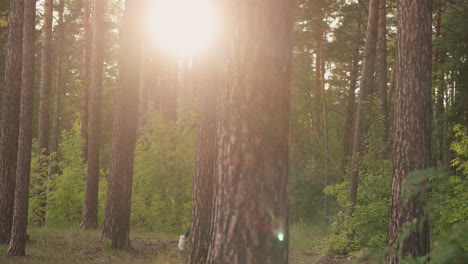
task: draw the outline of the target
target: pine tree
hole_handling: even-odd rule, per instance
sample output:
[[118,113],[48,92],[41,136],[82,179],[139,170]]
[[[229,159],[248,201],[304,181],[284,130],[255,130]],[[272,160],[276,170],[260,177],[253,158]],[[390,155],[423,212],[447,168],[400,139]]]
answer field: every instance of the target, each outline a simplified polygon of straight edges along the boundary
[[99,168],[100,153],[101,119],[101,103],[102,85],[103,65],[104,27],[105,0],[94,1],[93,16],[92,58],[91,59],[92,63],[90,105],[90,111],[88,147],[88,166],[87,183],[85,205],[83,220],[81,227],[85,229],[93,228],[97,228],[98,224],[98,199],[100,167]]
[[109,180],[102,236],[112,240],[111,247],[120,249],[130,247],[130,241],[129,237],[130,227],[130,210],[133,174],[133,168],[135,144],[136,140],[136,131],[138,119],[138,89],[140,82],[141,52],[141,15],[144,9],[144,0],[127,0],[125,6],[121,38],[121,56],[119,68],[120,86],[114,121],[114,128],[112,146],[112,154]]
[[22,69],[22,62],[24,1],[22,0],[11,0],[8,20],[9,28],[4,90],[0,125],[0,243],[8,243],[10,240],[13,215],[15,190],[15,178],[17,162],[19,127],[20,105],[20,100]]
[[[431,157],[431,73],[432,58],[431,41],[432,34],[431,19],[431,0],[400,0],[398,4],[398,16],[397,77],[394,125],[393,168],[392,194],[389,224],[388,244],[391,250],[390,254],[387,259],[387,263],[400,263],[401,257],[420,257],[426,255],[429,251],[429,226],[424,201],[420,196],[414,195],[407,200],[403,200],[403,184],[408,175],[414,172],[427,169],[430,165]],[[410,230],[408,237],[400,239],[401,230],[415,221],[420,221],[415,230]],[[426,185],[423,181],[420,187],[421,193],[425,193]]]
[[228,26],[225,32],[238,32],[228,36],[223,69],[222,85],[220,89],[218,143],[217,187],[213,234],[208,256],[208,263],[287,263],[288,255],[288,217],[287,194],[288,170],[288,153],[291,43],[290,39],[292,2],[288,0],[273,1],[261,0],[241,0],[234,4],[230,1],[222,1],[224,13]]
[[33,97],[34,79],[35,45],[35,29],[36,7],[36,0],[24,0],[24,12],[23,49],[22,80],[19,125],[18,154],[16,176],[15,201],[10,244],[8,250],[8,255],[13,256],[24,256],[27,237],[26,232],[28,220],[29,191],[32,142]]

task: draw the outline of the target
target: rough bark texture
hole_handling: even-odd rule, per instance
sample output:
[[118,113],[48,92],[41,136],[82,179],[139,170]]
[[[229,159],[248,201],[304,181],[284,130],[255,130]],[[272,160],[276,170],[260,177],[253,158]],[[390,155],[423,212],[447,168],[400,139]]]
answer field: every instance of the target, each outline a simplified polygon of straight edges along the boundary
[[206,263],[210,241],[212,234],[212,216],[213,218],[215,184],[216,180],[215,175],[215,166],[217,155],[216,141],[217,125],[217,97],[219,84],[217,70],[220,65],[214,62],[218,59],[214,56],[207,60],[202,60],[195,66],[198,77],[197,85],[198,121],[198,130],[197,155],[192,197],[192,211],[191,246],[188,261],[191,264]]
[[228,20],[229,28],[224,32],[237,32],[228,36],[224,65],[225,72],[220,90],[220,113],[218,134],[217,193],[213,235],[207,263],[288,263],[288,211],[287,196],[288,162],[289,100],[291,45],[290,41],[291,21],[291,1],[243,0],[234,2],[225,0],[221,2],[227,13],[222,15]]
[[88,146],[88,161],[87,184],[83,220],[81,227],[85,229],[92,229],[98,227],[98,196],[100,169],[100,147],[101,125],[101,102],[102,86],[103,64],[104,29],[105,0],[94,1],[93,16],[93,27],[91,69],[91,83],[90,112]]
[[46,194],[44,186],[46,183],[45,169],[48,165],[47,159],[43,159],[40,157],[49,155],[49,135],[50,125],[49,121],[50,109],[50,102],[52,59],[52,34],[53,12],[53,0],[46,0],[44,8],[44,19],[42,31],[42,45],[41,68],[40,96],[39,105],[38,145],[39,168],[40,176],[36,183],[38,187],[36,195],[41,198],[41,203],[37,209],[33,211],[38,225],[44,224],[45,220]]
[[357,21],[357,34],[355,42],[355,47],[353,53],[353,58],[351,67],[350,78],[350,84],[348,94],[346,110],[346,114],[345,129],[343,136],[343,147],[344,159],[342,163],[342,174],[345,175],[346,173],[346,166],[349,162],[349,158],[352,153],[352,146],[353,124],[355,109],[355,92],[357,84],[358,72],[359,60],[360,58],[359,53],[361,45],[361,23]]
[[[393,174],[391,208],[390,214],[388,243],[393,252],[387,257],[387,263],[399,263],[401,258],[407,256],[417,257],[426,255],[429,251],[429,228],[427,216],[425,209],[425,202],[415,195],[407,201],[402,200],[403,185],[407,176],[413,172],[426,169],[430,166],[431,148],[431,29],[431,0],[399,0],[398,5],[398,45],[397,74],[394,131],[393,158]],[[400,245],[398,242],[401,229],[410,223],[414,223],[415,219],[422,222],[421,228],[414,230]],[[424,182],[421,186],[421,191],[425,192]]]
[[63,55],[63,44],[65,31],[63,18],[64,4],[64,0],[60,0],[57,9],[59,17],[58,18],[57,32],[56,43],[56,54],[57,59],[55,67],[56,67],[56,85],[55,90],[54,109],[54,113],[52,123],[52,138],[50,146],[51,159],[50,157],[51,164],[50,167],[49,179],[55,176],[54,175],[58,173],[58,164],[59,148],[60,126],[60,104],[61,92],[63,88],[64,81],[63,80],[63,71],[62,67]]
[[120,249],[130,247],[129,233],[130,229],[130,211],[133,173],[134,153],[136,137],[136,131],[138,119],[138,88],[140,84],[141,50],[141,15],[144,10],[144,0],[127,0],[125,6],[121,38],[121,50],[119,70],[120,82],[117,106],[115,115],[112,148],[112,155],[108,188],[103,232],[103,236],[112,240],[111,247]]
[[359,100],[356,114],[353,141],[353,146],[350,167],[350,195],[349,199],[351,203],[350,214],[352,214],[357,199],[358,181],[359,174],[358,167],[358,162],[359,156],[363,148],[364,124],[364,105],[370,94],[374,83],[373,80],[376,55],[378,14],[379,0],[370,0],[369,7],[369,12],[366,35],[366,39],[363,62],[359,95]]
[[82,67],[82,80],[81,103],[81,135],[84,141],[82,153],[82,158],[86,161],[88,152],[88,124],[89,112],[88,101],[89,95],[90,77],[89,79],[90,67],[91,48],[90,41],[90,0],[82,0],[83,16],[83,28]]
[[5,68],[5,73],[2,108],[0,126],[0,243],[8,243],[10,239],[14,205],[15,183],[15,175],[17,163],[18,140],[19,128],[20,104],[21,81],[22,71],[22,56],[24,0],[11,0],[8,21],[9,28],[7,50],[7,56]]
[[378,46],[377,71],[376,69],[378,79],[377,80],[379,104],[380,104],[380,115],[384,128],[384,132],[382,136],[382,140],[385,144],[388,140],[389,127],[388,116],[387,93],[388,88],[387,81],[387,55],[386,22],[386,0],[379,0],[378,30]]
[[30,171],[32,144],[32,129],[33,107],[34,68],[35,56],[35,28],[36,0],[24,0],[24,21],[23,50],[22,81],[20,107],[20,115],[17,164],[16,179],[15,197],[12,229],[10,242],[7,254],[11,256],[25,256],[26,241],[27,237],[26,235],[28,215],[29,193]]

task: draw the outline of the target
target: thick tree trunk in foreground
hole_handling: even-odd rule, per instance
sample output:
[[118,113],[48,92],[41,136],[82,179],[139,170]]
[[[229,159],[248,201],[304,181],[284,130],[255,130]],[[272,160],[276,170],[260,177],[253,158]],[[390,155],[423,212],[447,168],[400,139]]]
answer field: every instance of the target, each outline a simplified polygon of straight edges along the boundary
[[353,136],[353,124],[355,109],[355,92],[357,84],[358,73],[359,59],[359,53],[361,45],[361,24],[358,20],[357,25],[357,35],[355,41],[355,47],[353,52],[353,56],[350,75],[350,83],[347,100],[346,111],[346,115],[345,128],[343,136],[343,152],[344,158],[342,164],[342,174],[346,176],[346,165],[349,164],[349,158],[352,153],[352,144],[351,144]]
[[52,138],[50,146],[50,153],[52,154],[50,159],[51,165],[50,164],[49,180],[53,178],[58,172],[59,148],[60,126],[60,106],[61,92],[63,88],[64,81],[63,80],[63,71],[62,67],[63,55],[63,44],[65,31],[64,26],[63,16],[64,6],[64,0],[60,0],[57,9],[59,15],[57,28],[56,51],[57,55],[56,70],[56,81],[54,105],[54,112],[52,124]]
[[242,0],[233,4],[229,1],[221,1],[230,27],[224,32],[238,32],[228,36],[225,63],[225,74],[220,91],[220,106],[217,177],[217,193],[213,235],[207,263],[266,263],[288,263],[288,212],[287,193],[288,171],[288,149],[291,45],[290,41],[292,1],[286,0],[273,1],[261,0]]
[[34,74],[35,50],[35,27],[36,5],[36,0],[24,0],[24,19],[23,54],[21,98],[20,105],[20,117],[18,147],[18,154],[16,176],[15,201],[11,237],[7,255],[12,256],[25,256],[25,252],[27,236],[26,236],[28,216],[29,192],[32,139],[33,100]]
[[99,165],[100,157],[101,116],[101,101],[102,85],[103,63],[104,29],[103,30],[104,22],[105,6],[106,2],[103,0],[98,1],[94,1],[93,16],[93,29],[92,52],[92,66],[90,108],[90,116],[88,146],[88,165],[87,184],[83,220],[81,227],[85,229],[98,228],[98,196],[100,169]]
[[199,112],[198,127],[197,155],[192,197],[192,212],[191,245],[188,263],[193,264],[206,263],[208,254],[209,245],[212,234],[212,220],[214,208],[214,196],[216,179],[215,176],[215,166],[217,155],[216,141],[217,129],[217,100],[219,84],[217,71],[220,66],[216,57],[220,54],[211,54],[209,59],[204,60],[200,60],[195,69],[198,75],[197,90],[197,100]]
[[380,108],[380,117],[382,121],[384,128],[384,132],[382,138],[383,143],[389,142],[388,141],[389,126],[388,117],[387,92],[388,88],[387,81],[387,54],[386,21],[386,0],[379,0],[378,30],[378,38],[377,36],[378,45],[377,49],[378,49],[377,69],[378,93]]
[[35,195],[38,196],[41,201],[40,206],[33,211],[37,225],[43,225],[45,221],[46,193],[45,189],[47,173],[48,158],[41,158],[49,155],[49,134],[50,96],[51,86],[52,54],[52,34],[53,12],[53,0],[46,0],[44,10],[44,19],[42,31],[42,46],[41,69],[40,95],[39,106],[38,144],[39,169],[40,175],[36,183],[37,187],[37,191]]
[[88,111],[88,103],[90,80],[89,76],[90,70],[90,59],[91,55],[90,34],[90,0],[82,0],[83,15],[82,17],[83,21],[82,64],[82,79],[81,102],[81,135],[84,141],[82,153],[82,158],[86,161],[88,153],[88,120],[89,116]]
[[9,30],[8,37],[7,56],[5,68],[5,77],[2,108],[0,126],[0,243],[8,243],[10,239],[13,215],[15,188],[15,177],[17,162],[18,141],[20,108],[20,100],[22,69],[22,56],[24,4],[24,0],[11,0],[8,20]]
[[[393,158],[393,174],[391,208],[389,226],[389,234],[388,245],[392,251],[387,259],[387,263],[399,263],[401,258],[408,256],[417,257],[426,255],[429,251],[429,233],[428,216],[425,210],[425,202],[417,195],[411,196],[408,201],[403,201],[403,184],[407,176],[414,172],[426,169],[430,166],[431,152],[431,70],[431,0],[400,0],[398,4],[398,46],[396,98],[395,107]],[[401,229],[406,227],[409,223],[414,223],[415,219],[422,222],[420,228],[416,227],[402,243],[398,242]],[[425,193],[426,185],[422,182],[421,192]]]
[[125,4],[121,37],[121,49],[119,75],[120,77],[120,87],[114,122],[114,126],[112,148],[112,156],[107,197],[103,232],[103,236],[112,240],[111,247],[119,249],[130,247],[129,233],[130,229],[130,212],[133,172],[134,153],[136,138],[136,131],[138,119],[138,88],[140,84],[141,50],[141,15],[144,10],[144,0],[128,0]]
[[358,181],[359,174],[358,163],[359,156],[363,148],[364,124],[364,105],[372,91],[375,61],[376,58],[377,34],[378,14],[379,0],[371,0],[369,6],[369,12],[366,35],[366,40],[362,70],[361,78],[361,82],[359,94],[359,100],[356,114],[355,123],[352,154],[350,165],[350,195],[349,200],[351,203],[350,214],[352,214],[357,199]]

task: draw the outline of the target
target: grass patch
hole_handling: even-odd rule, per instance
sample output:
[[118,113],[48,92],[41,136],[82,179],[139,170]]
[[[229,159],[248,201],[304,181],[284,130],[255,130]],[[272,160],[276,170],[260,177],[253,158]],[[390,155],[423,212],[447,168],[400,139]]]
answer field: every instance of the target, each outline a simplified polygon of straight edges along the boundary
[[[187,251],[181,253],[177,248],[179,234],[172,234],[148,231],[140,228],[131,228],[131,241],[133,249],[123,251],[110,249],[110,241],[100,242],[100,230],[81,230],[78,226],[66,228],[54,228],[44,227],[40,228],[32,226],[28,229],[32,242],[27,243],[27,257],[6,257],[7,245],[0,245],[0,264],[14,264],[23,263],[27,264],[82,263],[109,263],[116,264],[133,263],[140,264],[144,263],[163,264],[181,264],[186,263]],[[290,263],[295,264],[330,263],[341,263],[324,261],[327,256],[322,255],[323,242],[328,234],[328,229],[323,226],[315,226],[308,224],[292,224],[290,228]]]
[[319,252],[323,252],[325,248],[325,243],[327,238],[329,234],[329,227],[322,225],[313,225],[305,223],[295,223],[290,226],[290,249],[293,250],[310,251]]
[[113,263],[117,264],[124,263],[151,263],[160,264],[164,263],[173,264],[185,263],[185,257],[177,251],[177,246],[176,235],[166,234],[159,234],[138,230],[132,231],[131,237],[133,249],[123,251],[111,249],[110,244],[105,242],[100,243],[100,230],[82,230],[78,227],[62,228],[54,228],[44,227],[40,228],[31,226],[28,231],[32,241],[28,242],[26,250],[27,252],[27,257],[5,257],[8,245],[0,245],[0,263],[11,264],[23,263],[27,264],[50,263]]

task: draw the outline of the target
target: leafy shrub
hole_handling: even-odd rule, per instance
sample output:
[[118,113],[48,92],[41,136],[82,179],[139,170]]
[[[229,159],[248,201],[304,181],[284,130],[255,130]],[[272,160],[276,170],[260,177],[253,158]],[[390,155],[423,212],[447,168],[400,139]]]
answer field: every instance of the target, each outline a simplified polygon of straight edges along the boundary
[[190,125],[180,129],[175,123],[163,121],[159,113],[153,113],[148,116],[148,124],[144,127],[136,149],[131,220],[133,225],[141,225],[153,230],[164,230],[168,232],[182,232],[190,222],[191,212],[191,183],[193,178],[195,159],[195,131]]
[[[349,201],[349,179],[343,182],[326,188],[325,192],[336,199],[342,211],[338,215],[332,226],[333,235],[331,237],[329,242],[328,253],[333,254],[345,254],[363,249],[373,249],[385,247],[388,225],[388,214],[390,202],[390,195],[392,174],[392,164],[385,153],[389,144],[382,142],[383,127],[379,121],[377,104],[368,102],[366,106],[368,110],[365,117],[370,125],[368,134],[365,140],[366,146],[368,146],[365,154],[360,156],[358,161],[359,175],[359,181],[357,201],[353,213],[352,217],[348,217]],[[373,102],[378,102],[378,100],[369,100]]]
[[58,165],[60,173],[51,177],[48,182],[46,221],[47,225],[58,226],[67,226],[79,224],[82,218],[86,185],[87,168],[81,156],[83,141],[80,135],[79,127],[75,126],[72,130],[63,132],[60,147],[61,153]]

